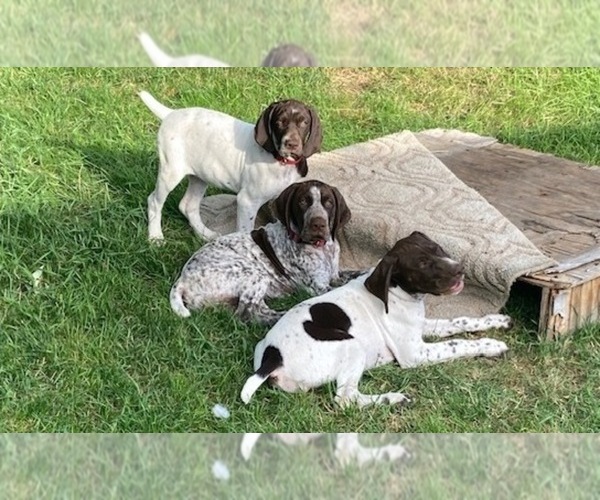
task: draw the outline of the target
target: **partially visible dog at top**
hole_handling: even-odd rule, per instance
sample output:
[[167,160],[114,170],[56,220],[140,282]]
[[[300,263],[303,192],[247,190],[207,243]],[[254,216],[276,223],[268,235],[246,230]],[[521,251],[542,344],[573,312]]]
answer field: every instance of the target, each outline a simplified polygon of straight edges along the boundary
[[[198,54],[194,54],[179,56],[172,56],[159,47],[149,34],[145,32],[142,32],[137,36],[141,44],[154,66],[161,67],[229,67],[232,65],[208,56]],[[277,46],[270,50],[260,65],[266,67],[309,67],[318,66],[315,57],[304,49],[296,44],[286,43]]]
[[260,65],[266,67],[313,67],[317,66],[317,62],[314,56],[298,45],[292,44],[284,44],[275,47],[270,51]]
[[370,395],[359,392],[359,382],[365,370],[395,361],[403,368],[479,356],[498,357],[509,349],[504,342],[488,338],[472,340],[456,339],[432,343],[424,341],[425,337],[447,337],[460,333],[510,327],[510,317],[494,313],[481,318],[425,319],[424,294],[451,295],[460,293],[464,285],[463,266],[454,260],[436,243],[422,233],[414,232],[395,244],[373,270],[323,295],[306,300],[289,310],[256,346],[254,360],[255,373],[245,383],[241,392],[241,399],[247,404],[255,392],[266,380],[287,392],[305,391],[332,381],[336,383],[336,402],[343,406],[353,402],[360,406],[385,403],[394,404],[409,402],[409,398],[398,392]]
[[163,240],[161,216],[164,203],[168,195],[184,178],[188,178],[188,187],[178,206],[199,238],[210,239],[217,237],[217,233],[205,226],[200,215],[200,205],[208,184],[237,193],[237,231],[249,232],[254,228],[256,215],[261,206],[278,195],[288,186],[306,176],[308,171],[307,158],[320,151],[322,139],[321,123],[317,111],[312,107],[294,99],[273,102],[263,110],[255,125],[243,121],[221,112],[199,107],[172,109],[163,105],[147,92],[143,91],[139,94],[145,104],[161,121],[158,133],[159,170],[155,190],[148,196],[148,225],[149,239],[159,242]]

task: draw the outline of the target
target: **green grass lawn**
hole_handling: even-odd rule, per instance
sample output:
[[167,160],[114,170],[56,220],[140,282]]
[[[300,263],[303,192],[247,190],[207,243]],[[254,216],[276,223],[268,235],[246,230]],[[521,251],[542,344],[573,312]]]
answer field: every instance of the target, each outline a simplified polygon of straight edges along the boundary
[[[394,463],[383,462],[359,468],[355,464],[343,469],[336,462],[333,455],[335,437],[326,435],[308,446],[286,446],[272,438],[262,437],[257,444],[250,460],[245,463],[239,453],[240,436],[235,434],[122,435],[118,434],[62,435],[19,435],[0,435],[0,443],[3,453],[0,469],[4,497],[17,500],[35,498],[78,498],[97,499],[146,498],[150,499],[179,498],[263,500],[269,498],[302,499],[395,500],[399,498],[430,499],[525,499],[542,498],[550,500],[575,499],[593,499],[600,486],[600,471],[597,467],[599,438],[595,435],[521,434],[387,435],[360,435],[361,444],[371,446],[400,442],[411,454],[411,458]],[[212,476],[211,469],[216,459],[225,464],[230,473],[229,481],[219,481]]]
[[[177,209],[182,186],[169,196],[163,213],[164,247],[147,243],[146,198],[153,189],[157,170],[156,139],[157,121],[135,94],[145,88],[171,107],[208,106],[252,122],[271,100],[295,97],[317,106],[325,130],[324,151],[400,131],[446,126],[497,137],[501,140],[593,164],[600,164],[600,69],[409,69],[319,70],[211,69],[173,70],[151,69],[22,69],[0,68],[0,329],[0,431],[271,432],[579,432],[600,430],[600,325],[591,325],[556,343],[540,342],[535,335],[535,299],[518,293],[507,307],[516,320],[516,328],[492,334],[508,342],[511,355],[501,360],[478,359],[408,370],[391,365],[370,372],[362,381],[365,392],[401,390],[415,399],[407,408],[335,408],[330,386],[305,394],[289,394],[263,387],[247,407],[238,399],[241,386],[250,372],[253,347],[267,329],[241,324],[226,310],[207,310],[183,321],[171,312],[168,293],[183,264],[200,244]],[[210,410],[218,402],[232,410],[230,420],[216,420]]]
[[257,66],[271,47],[284,42],[298,43],[314,53],[322,66],[468,66],[547,65],[592,66],[600,63],[600,43],[597,36],[597,27],[600,23],[600,8],[596,0],[513,0],[509,2],[490,0],[431,0],[416,2],[401,0],[288,0],[284,3],[265,0],[130,0],[119,2],[111,0],[3,0],[0,4],[0,65],[34,66],[134,66],[151,64],[135,37],[142,30],[149,32],[164,50],[174,55],[201,53],[238,66]]

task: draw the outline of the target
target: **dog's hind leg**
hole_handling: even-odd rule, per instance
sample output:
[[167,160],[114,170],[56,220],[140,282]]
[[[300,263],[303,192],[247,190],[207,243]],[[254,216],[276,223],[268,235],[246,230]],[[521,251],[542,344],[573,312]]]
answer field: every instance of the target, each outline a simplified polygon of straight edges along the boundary
[[266,326],[272,326],[286,313],[283,311],[276,311],[267,306],[263,299],[259,303],[250,305],[248,304],[242,308],[238,307],[236,311],[244,321],[255,321],[260,324]]
[[391,392],[377,395],[369,395],[363,394],[359,391],[358,386],[366,365],[366,357],[362,346],[356,344],[352,344],[342,353],[344,368],[338,375],[336,382],[337,386],[335,400],[340,406],[345,406],[355,403],[360,407],[366,406],[372,404],[401,404],[410,402],[410,399],[402,393]]
[[169,193],[176,187],[177,183],[169,184],[159,178],[157,181],[155,190],[148,196],[147,203],[148,225],[148,234],[149,240],[160,244],[164,239],[161,224],[162,226],[162,210],[166,199]]
[[155,189],[148,197],[147,202],[148,226],[149,240],[160,244],[164,239],[161,226],[162,210],[167,197],[172,190],[180,183],[184,176],[177,171],[172,169],[168,163],[166,154],[159,148],[159,159],[160,163],[159,174],[156,183]]
[[357,391],[357,392],[348,399],[349,402],[355,402],[360,407],[368,406],[372,404],[381,405],[389,404],[390,405],[403,405],[411,402],[410,398],[404,394],[399,392],[391,392],[373,395],[364,394]]
[[179,209],[189,222],[190,225],[198,236],[205,239],[213,239],[220,235],[204,225],[200,215],[200,205],[208,185],[196,176],[188,175],[188,186],[184,195],[179,204]]
[[266,295],[268,287],[268,282],[256,283],[252,286],[247,287],[240,295],[236,313],[245,322],[254,321],[267,326],[272,326],[284,315],[283,311],[276,311],[270,308],[266,303],[264,299]]

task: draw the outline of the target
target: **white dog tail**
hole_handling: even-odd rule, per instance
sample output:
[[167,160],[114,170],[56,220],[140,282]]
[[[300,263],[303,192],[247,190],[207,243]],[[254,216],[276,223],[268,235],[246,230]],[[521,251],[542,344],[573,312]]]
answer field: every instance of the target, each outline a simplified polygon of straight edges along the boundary
[[167,67],[171,65],[172,57],[163,51],[154,41],[147,32],[141,32],[138,36],[139,41],[152,62],[155,66],[160,67]]
[[273,373],[275,371],[283,366],[283,361],[280,350],[272,346],[267,346],[263,353],[261,364],[257,371],[247,380],[242,389],[241,394],[241,399],[246,405],[256,391]]
[[153,97],[152,95],[145,91],[141,91],[138,95],[150,110],[161,120],[162,120],[169,114],[174,110],[162,104]]
[[180,291],[177,282],[172,288],[170,294],[170,303],[173,311],[178,315],[185,318],[189,317],[191,314],[185,305]]
[[240,450],[243,457],[247,461],[250,457],[254,446],[260,437],[261,437],[262,433],[245,433],[242,439]]

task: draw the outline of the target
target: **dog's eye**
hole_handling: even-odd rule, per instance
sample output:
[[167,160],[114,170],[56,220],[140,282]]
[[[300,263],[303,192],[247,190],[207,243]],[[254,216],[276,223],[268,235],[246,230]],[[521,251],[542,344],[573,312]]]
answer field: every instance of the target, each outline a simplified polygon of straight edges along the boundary
[[325,208],[332,208],[333,204],[333,202],[332,200],[328,198],[323,201],[323,204]]
[[308,207],[309,205],[309,204],[306,198],[304,198],[299,201],[299,207],[303,209]]

